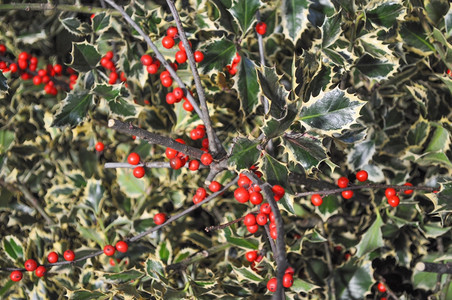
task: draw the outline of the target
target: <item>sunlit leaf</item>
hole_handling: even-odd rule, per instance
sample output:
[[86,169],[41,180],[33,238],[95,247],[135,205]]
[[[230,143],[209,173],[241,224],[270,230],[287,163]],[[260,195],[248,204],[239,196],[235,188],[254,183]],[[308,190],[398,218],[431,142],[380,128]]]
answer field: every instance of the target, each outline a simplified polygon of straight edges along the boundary
[[54,127],[75,126],[81,123],[85,118],[87,114],[89,108],[93,102],[93,95],[88,92],[89,91],[74,91],[68,94],[66,98],[61,102],[59,111],[58,111],[51,126]]
[[79,43],[73,43],[72,51],[71,54],[72,60],[69,66],[75,70],[81,72],[87,72],[95,68],[100,61],[101,57],[96,48],[92,45],[85,42]]

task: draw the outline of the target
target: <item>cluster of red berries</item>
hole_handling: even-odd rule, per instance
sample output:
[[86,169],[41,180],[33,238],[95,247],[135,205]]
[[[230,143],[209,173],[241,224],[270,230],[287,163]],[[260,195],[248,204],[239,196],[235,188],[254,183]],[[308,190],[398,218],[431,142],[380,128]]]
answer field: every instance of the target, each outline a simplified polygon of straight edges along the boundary
[[100,62],[101,66],[110,71],[109,78],[109,84],[116,84],[119,78],[121,82],[125,82],[126,80],[125,73],[121,72],[119,76],[117,70],[114,60],[113,62],[114,55],[113,51],[107,51],[107,53],[101,58]]
[[[380,281],[377,285],[377,290],[381,293],[385,293],[387,289],[386,288],[385,284],[381,282]],[[381,297],[380,300],[387,300],[387,298],[385,297]]]
[[258,22],[255,27],[256,32],[260,35],[265,35],[267,28],[267,26],[265,22]]
[[230,75],[233,76],[237,73],[237,66],[241,60],[241,58],[238,52],[236,52],[236,54],[232,61],[231,65],[227,65],[226,67]]
[[[140,163],[141,159],[138,153],[133,152],[129,154],[127,158],[128,163],[132,165],[137,165]],[[133,170],[133,175],[137,178],[141,178],[145,175],[145,171],[144,167],[140,166],[136,166]]]
[[[165,37],[162,39],[162,43],[163,47],[167,49],[171,49],[175,44],[175,40],[173,39],[177,38],[178,32],[177,28],[172,26],[167,29],[167,33]],[[177,63],[182,64],[186,62],[187,58],[187,56],[185,48],[181,40],[178,45],[180,50],[176,52],[175,57],[175,59]],[[204,58],[204,54],[200,51],[196,51],[192,54],[194,54],[194,58],[196,62],[201,62]],[[191,46],[192,46],[190,41],[188,41],[191,48]]]
[[[52,65],[50,64],[46,65],[45,68],[38,70],[38,61],[37,57],[33,56],[26,52],[21,52],[18,57],[17,63],[13,62],[8,65],[7,61],[0,60],[0,70],[5,73],[7,72],[16,73],[18,72],[22,80],[32,80],[34,85],[44,85],[44,90],[47,94],[56,95],[59,93],[54,81],[57,76],[67,75],[69,78],[69,88],[72,90],[78,76],[72,68],[68,68],[67,67],[63,75],[63,66],[59,64]],[[6,55],[7,47],[0,43],[0,56]]]
[[[26,271],[35,272],[36,277],[43,277],[47,271],[46,267],[44,265],[40,265],[33,259],[29,259],[24,263],[24,267]],[[111,256],[117,251],[124,253],[128,251],[128,246],[126,242],[122,241],[117,241],[115,248],[111,245],[106,245],[104,248],[104,252],[107,256]],[[23,274],[20,270],[16,270],[11,272],[10,277],[11,280],[17,282],[23,278]],[[47,257],[48,263],[53,264],[58,263],[59,255],[55,252],[50,252]],[[75,257],[75,253],[72,250],[68,249],[63,254],[64,259],[67,261],[74,261]]]
[[[285,274],[283,277],[283,286],[286,288],[290,288],[293,284],[294,280],[293,282],[294,269],[292,267],[288,267],[285,272]],[[277,279],[274,277],[267,282],[267,289],[271,292],[275,292],[277,289]]]
[[[186,111],[190,112],[194,110],[194,107],[186,97],[184,92],[180,87],[176,87],[171,91],[167,93],[165,98],[166,102],[170,105],[181,102],[181,100],[184,100],[183,105],[183,109]],[[171,81],[171,86],[172,82],[172,80],[168,71],[163,71],[160,76],[160,77],[164,86],[163,80],[167,80],[164,78],[166,78]],[[163,78],[162,80],[162,74],[165,74]],[[190,94],[193,95],[191,91],[190,90]]]
[[[400,198],[397,195],[397,193],[395,189],[393,188],[387,188],[385,191],[385,195],[387,199],[388,204],[393,207],[394,207],[398,206],[400,202]],[[407,195],[409,195],[413,193],[413,190],[405,190],[403,193]],[[403,185],[408,186],[414,186],[410,183],[406,183]]]

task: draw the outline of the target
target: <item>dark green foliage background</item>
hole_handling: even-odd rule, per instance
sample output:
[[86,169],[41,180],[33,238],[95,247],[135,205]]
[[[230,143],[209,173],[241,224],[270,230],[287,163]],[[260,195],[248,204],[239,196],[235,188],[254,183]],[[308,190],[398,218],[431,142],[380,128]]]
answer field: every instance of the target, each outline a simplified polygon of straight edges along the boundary
[[[419,262],[449,262],[451,257],[452,165],[451,160],[452,78],[445,74],[452,66],[452,9],[447,1],[435,0],[394,2],[333,0],[329,1],[261,1],[195,0],[175,2],[193,48],[205,50],[206,60],[199,65],[213,124],[228,153],[229,170],[215,178],[224,185],[239,171],[257,163],[267,182],[284,185],[289,193],[280,202],[285,226],[288,261],[296,270],[294,287],[285,290],[289,299],[316,298],[377,299],[376,281],[385,281],[395,296],[411,299],[449,299],[452,294],[451,276],[419,272],[413,267]],[[25,260],[32,257],[43,263],[48,252],[73,248],[79,257],[125,237],[131,237],[155,225],[151,217],[158,212],[174,214],[191,206],[195,189],[203,185],[207,170],[194,173],[186,170],[148,169],[143,179],[134,178],[130,169],[104,169],[105,162],[123,162],[131,151],[138,152],[145,161],[163,161],[165,149],[107,129],[108,118],[118,118],[169,137],[188,139],[190,130],[200,123],[199,118],[165,102],[166,89],[160,85],[158,75],[149,76],[140,62],[141,55],[150,52],[140,36],[117,14],[97,1],[70,9],[42,11],[11,9],[0,3],[0,42],[6,45],[11,59],[26,50],[39,58],[40,68],[49,63],[65,63],[81,73],[72,93],[61,92],[55,97],[47,95],[40,88],[9,73],[0,74],[0,267],[22,267]],[[271,298],[264,284],[275,275],[276,266],[265,234],[250,235],[240,224],[206,234],[204,228],[236,219],[253,209],[234,200],[232,191],[132,245],[123,262],[112,267],[103,255],[72,266],[52,268],[43,279],[27,273],[21,283],[12,283],[7,272],[0,273],[0,298],[14,299],[30,297],[54,299],[151,299],[206,299]],[[391,209],[384,197],[384,190],[358,190],[350,201],[336,195],[325,197],[322,207],[314,208],[307,197],[293,197],[298,192],[332,189],[340,176],[348,176],[351,182],[359,169],[366,169],[372,182],[387,184],[411,183],[441,189],[437,194],[416,191],[412,196],[402,195],[400,206]],[[160,43],[167,27],[175,25],[165,2],[138,0],[125,7],[127,12],[148,33],[167,59],[174,59],[175,49],[165,50]],[[110,85],[98,59],[112,49],[119,69],[127,75],[127,84]],[[256,9],[268,26],[263,40],[267,66],[260,66],[257,39],[254,29]],[[258,272],[253,271],[243,255],[252,248],[266,252]],[[232,78],[225,69],[237,51],[242,57],[237,75]],[[177,72],[186,85],[195,90],[190,70],[183,64]],[[34,198],[56,224],[50,224],[28,203]],[[90,5],[97,8],[94,20],[81,11]],[[270,113],[264,114],[260,96],[270,99]],[[96,141],[103,141],[107,147],[101,154],[94,151]],[[257,148],[271,140],[272,146],[261,153]],[[207,258],[199,254],[202,250],[210,251]],[[330,253],[332,263],[329,267],[326,252]],[[175,265],[188,258],[188,265]],[[200,142],[190,142],[192,146],[201,147]],[[334,292],[327,284],[334,281]],[[58,1],[62,4],[75,4],[70,1]]]

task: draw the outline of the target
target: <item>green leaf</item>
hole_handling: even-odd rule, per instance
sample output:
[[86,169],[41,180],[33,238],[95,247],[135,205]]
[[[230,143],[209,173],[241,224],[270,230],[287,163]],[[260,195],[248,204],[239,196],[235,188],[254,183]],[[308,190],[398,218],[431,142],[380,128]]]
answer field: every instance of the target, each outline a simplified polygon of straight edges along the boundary
[[370,78],[373,78],[379,80],[385,79],[391,75],[395,72],[397,68],[397,64],[384,59],[378,59],[371,56],[367,54],[365,54],[356,62],[355,67],[363,74]]
[[327,18],[322,26],[322,48],[325,48],[330,46],[335,43],[339,36],[341,32],[341,24],[342,18],[340,13],[339,13]]
[[314,167],[317,167],[320,163],[322,161],[327,158],[326,151],[325,147],[322,145],[321,140],[317,139],[316,137],[305,134],[297,133],[291,133],[283,136],[283,142],[286,147],[285,151],[289,156],[289,160],[302,165],[305,170],[309,170]]
[[102,185],[101,181],[99,180],[89,180],[87,185],[85,189],[85,194],[87,205],[92,208],[95,214],[98,215],[102,208],[102,200],[104,196],[105,189]]
[[270,115],[275,118],[279,119],[285,116],[287,111],[286,104],[289,94],[279,82],[279,78],[276,72],[276,69],[274,68],[263,67],[258,73],[259,82],[262,93],[267,97],[270,102]]
[[416,162],[423,165],[435,164],[439,164],[452,168],[452,164],[448,157],[447,157],[445,153],[441,152],[431,152],[424,155],[418,159],[416,159]]
[[241,248],[248,249],[257,250],[259,247],[259,242],[257,239],[253,238],[247,238],[247,239],[240,237],[236,237],[232,236],[232,233],[230,228],[225,228],[224,230],[224,234],[226,238],[227,241],[232,244]]
[[444,18],[445,24],[445,34],[447,38],[450,38],[452,35],[452,7],[450,7],[447,13]]
[[88,34],[91,33],[91,28],[88,24],[84,22],[80,22],[77,18],[72,17],[70,18],[60,19],[60,21],[66,30],[73,34],[77,36],[83,36]]
[[136,114],[136,110],[134,106],[121,97],[116,98],[118,99],[108,101],[108,104],[112,112],[117,115],[126,117],[133,116]]
[[366,16],[368,20],[377,25],[383,26],[387,28],[392,27],[395,23],[397,18],[403,11],[403,6],[395,2],[388,2],[381,3],[377,3],[378,6],[366,12]]
[[103,246],[104,244],[104,240],[102,237],[99,232],[92,228],[87,228],[80,225],[76,227],[77,228],[83,238],[84,237],[86,240],[91,241],[95,241],[99,246]]
[[204,55],[204,60],[198,65],[204,73],[208,73],[213,70],[218,70],[220,71],[224,69],[226,65],[230,64],[237,51],[234,43],[225,39],[217,40],[209,44],[205,47],[203,51]]
[[118,178],[118,183],[120,188],[127,196],[132,198],[143,197],[147,197],[145,182],[144,180],[135,178],[133,175],[132,169],[128,170],[119,169],[118,172],[119,173]]
[[101,58],[101,56],[93,45],[89,44],[86,41],[81,43],[73,43],[72,52],[71,51],[72,62],[68,65],[78,72],[87,72],[95,68],[99,62]]
[[5,252],[10,256],[12,260],[16,261],[19,258],[23,258],[23,249],[19,241],[16,237],[10,236],[6,236],[3,240],[3,247]]
[[107,279],[108,279],[121,282],[126,282],[128,281],[137,279],[142,277],[145,274],[140,271],[132,269],[133,270],[129,270],[125,271],[115,274],[106,274],[103,276]]
[[300,115],[300,120],[312,127],[325,131],[344,129],[356,121],[359,116],[359,111],[365,103],[354,96],[336,87],[336,88],[330,91],[321,93],[318,97],[312,98],[302,109]]
[[158,257],[163,263],[167,264],[171,263],[172,255],[172,250],[171,245],[169,242],[165,241],[161,241],[158,246],[157,249]]
[[425,3],[425,10],[427,13],[428,18],[429,18],[434,25],[438,24],[439,22],[449,9],[450,1],[440,0],[426,0]]
[[73,91],[67,95],[67,97],[61,102],[59,112],[57,113],[51,126],[54,127],[75,126],[81,123],[85,118],[87,113],[90,106],[93,102],[93,95],[86,91]]
[[4,154],[10,147],[15,137],[14,132],[6,130],[0,130],[0,154]]
[[96,84],[92,90],[94,92],[98,95],[104,98],[108,101],[113,100],[120,96],[121,91],[121,87],[122,86],[118,85]]
[[302,292],[307,293],[319,287],[316,285],[300,279],[296,278],[291,288],[290,289],[295,292],[298,293]]
[[351,266],[352,267],[347,266],[346,268],[342,269],[337,273],[335,273],[336,276],[335,281],[338,295],[338,299],[342,300],[357,299],[361,299],[370,289],[374,281],[371,275],[372,274],[371,263],[367,261],[363,266],[359,267]]
[[282,16],[283,32],[286,36],[286,38],[290,39],[294,45],[297,39],[301,34],[307,23],[307,16],[309,1],[307,0],[283,0],[282,5]]
[[400,30],[400,34],[403,40],[409,48],[409,50],[417,54],[425,56],[429,55],[436,50],[427,40],[427,36],[422,26],[419,22],[404,22],[401,26]]
[[379,213],[377,211],[377,217],[373,224],[369,227],[362,237],[360,243],[356,246],[357,250],[356,255],[359,258],[363,256],[363,255],[381,247],[384,246],[384,242],[383,242],[381,229],[383,222]]
[[373,140],[368,140],[354,145],[354,146],[351,150],[348,155],[348,162],[352,167],[352,169],[358,169],[365,165],[369,163],[369,162],[372,158],[375,152],[375,141]]
[[[159,279],[159,275],[163,277],[165,276],[164,272],[164,268],[162,264],[157,260],[152,259],[148,259],[146,263],[147,269],[146,267],[146,272],[151,276],[157,279]],[[152,276],[155,275],[157,276]]]
[[252,141],[248,139],[244,138],[235,139],[231,154],[228,160],[228,164],[233,167],[235,167],[238,171],[243,169],[247,169],[253,165],[259,158],[260,152],[261,151],[257,149],[258,141]]
[[271,156],[266,152],[262,158],[262,170],[266,179],[266,181],[272,185],[278,184],[287,187],[288,181],[288,170],[286,165],[280,162]]
[[254,282],[259,284],[259,283],[263,282],[264,279],[249,267],[242,267],[238,268],[234,266],[232,266],[235,273],[239,282],[245,281],[246,282]]
[[0,91],[6,91],[10,88],[9,87],[7,83],[7,78],[2,74],[4,73],[0,72]]
[[234,17],[236,21],[239,25],[242,31],[242,36],[244,36],[249,29],[251,25],[255,19],[255,14],[261,4],[259,0],[249,0],[245,1],[241,0],[236,0],[230,10],[229,10]]
[[107,13],[102,12],[95,15],[95,16],[92,20],[92,27],[93,31],[99,34],[107,30],[108,30],[109,27],[111,22],[109,21],[111,20],[110,15],[105,14]]
[[428,144],[427,148],[426,148],[425,152],[433,152],[440,151],[446,149],[448,149],[449,143],[450,145],[450,140],[448,131],[443,127],[439,125],[437,125],[434,133]]
[[97,291],[81,290],[77,290],[73,291],[67,290],[67,293],[68,299],[75,300],[80,300],[99,299],[107,299],[110,297],[109,296],[103,293]]
[[[258,93],[259,91],[259,85],[257,81],[257,75],[254,63],[249,59],[246,56],[242,55],[240,66],[238,73],[238,77],[236,89],[238,91],[241,107],[245,112],[246,114],[250,114],[255,110],[259,103]],[[239,1],[242,2],[248,2],[246,1]]]

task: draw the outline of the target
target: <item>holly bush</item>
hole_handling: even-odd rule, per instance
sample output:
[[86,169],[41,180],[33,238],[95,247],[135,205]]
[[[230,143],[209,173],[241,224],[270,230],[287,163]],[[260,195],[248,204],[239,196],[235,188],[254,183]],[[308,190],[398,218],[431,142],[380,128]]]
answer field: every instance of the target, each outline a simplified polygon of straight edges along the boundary
[[261,1],[257,0],[125,1],[62,1],[34,3],[23,1],[0,5],[0,187],[1,244],[0,251],[0,294],[1,298],[96,299],[305,299],[450,299],[452,294],[451,269],[452,154],[450,149],[452,128],[452,8],[447,0],[402,1],[332,0]]

